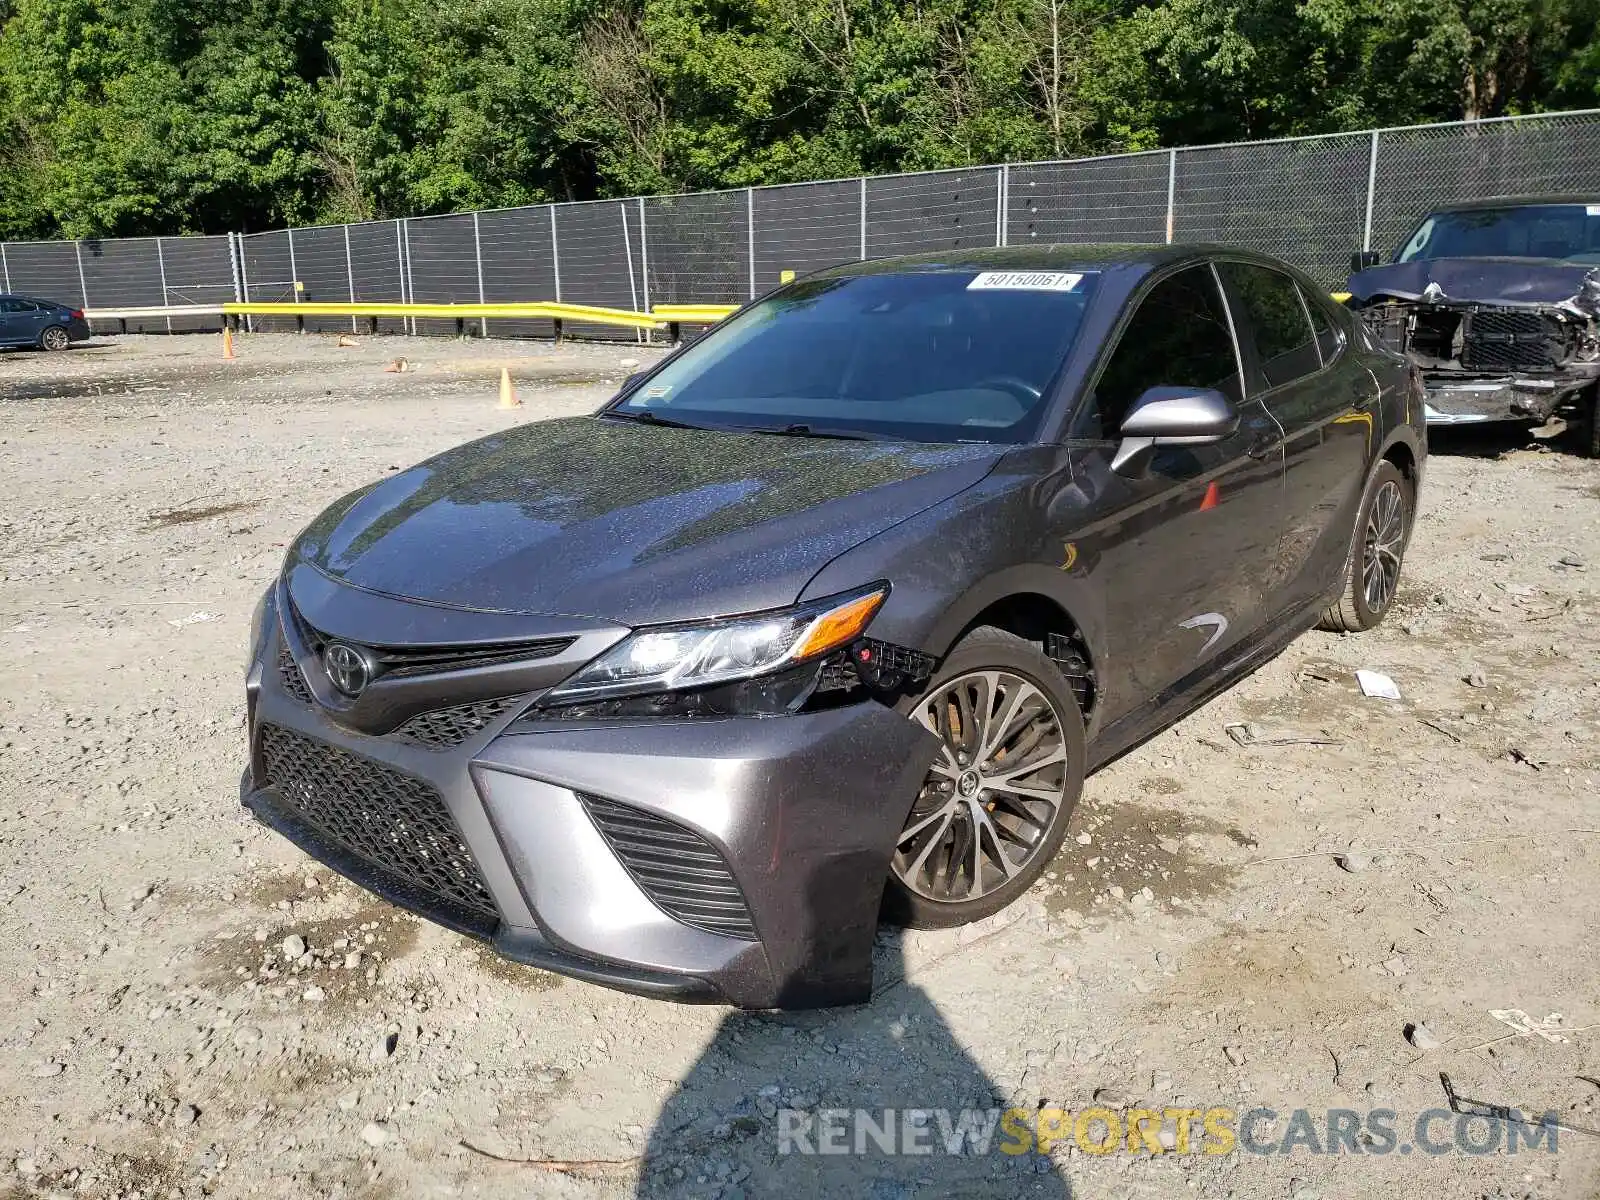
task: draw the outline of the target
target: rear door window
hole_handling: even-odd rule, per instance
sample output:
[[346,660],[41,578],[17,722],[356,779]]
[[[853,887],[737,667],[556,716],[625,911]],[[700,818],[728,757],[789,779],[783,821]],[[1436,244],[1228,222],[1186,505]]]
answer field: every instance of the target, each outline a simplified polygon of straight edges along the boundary
[[1320,370],[1322,360],[1306,308],[1295,281],[1283,273],[1256,264],[1225,261],[1218,266],[1253,333],[1261,382],[1268,389],[1279,387]]
[[1084,435],[1114,440],[1130,408],[1148,388],[1165,385],[1213,388],[1226,394],[1236,405],[1242,401],[1238,364],[1227,315],[1210,266],[1198,265],[1183,270],[1160,282],[1141,300],[1098,379],[1084,423]]
[[1331,362],[1338,354],[1343,345],[1343,337],[1324,305],[1317,297],[1305,293],[1302,289],[1305,305],[1314,330],[1321,358],[1324,363]]

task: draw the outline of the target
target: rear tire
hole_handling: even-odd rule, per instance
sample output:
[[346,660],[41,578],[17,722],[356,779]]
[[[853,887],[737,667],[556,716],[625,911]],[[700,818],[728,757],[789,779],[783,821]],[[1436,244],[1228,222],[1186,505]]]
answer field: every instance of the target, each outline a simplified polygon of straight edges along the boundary
[[1084,724],[1072,689],[1053,662],[1033,643],[993,627],[978,627],[961,640],[941,665],[920,697],[906,707],[909,714],[943,742],[893,849],[883,910],[888,920],[915,928],[949,928],[985,918],[1010,904],[1035,882],[1058,852],[1082,789],[1086,756]]
[[49,351],[59,351],[68,349],[72,341],[66,328],[56,325],[51,325],[42,330],[39,336],[39,344],[42,349]]
[[1317,628],[1332,632],[1362,632],[1378,625],[1392,605],[1411,528],[1414,498],[1410,483],[1394,463],[1384,459],[1374,471],[1360,505],[1346,564],[1341,597],[1325,610]]

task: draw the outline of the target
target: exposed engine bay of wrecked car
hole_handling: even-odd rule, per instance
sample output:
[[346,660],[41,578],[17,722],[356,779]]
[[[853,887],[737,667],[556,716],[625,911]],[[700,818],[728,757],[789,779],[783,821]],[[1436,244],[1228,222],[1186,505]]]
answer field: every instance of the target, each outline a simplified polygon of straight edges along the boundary
[[1444,423],[1515,419],[1544,420],[1600,379],[1600,268],[1530,264],[1513,260],[1498,262],[1436,260],[1372,268],[1352,278],[1352,302],[1357,305],[1370,332],[1390,348],[1407,355],[1423,373],[1431,422]]

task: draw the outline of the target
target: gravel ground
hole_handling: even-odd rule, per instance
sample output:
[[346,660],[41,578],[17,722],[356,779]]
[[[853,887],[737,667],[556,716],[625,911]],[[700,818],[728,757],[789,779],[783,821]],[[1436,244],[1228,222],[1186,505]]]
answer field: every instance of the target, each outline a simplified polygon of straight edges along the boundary
[[[779,1016],[657,1004],[510,965],[343,882],[243,816],[238,806],[245,623],[292,535],[327,502],[363,481],[507,424],[589,410],[647,349],[384,338],[341,349],[331,338],[255,334],[223,363],[214,337],[128,338],[57,355],[0,354],[0,1052],[0,1196],[161,1196],[902,1196],[1593,1197],[1599,1137],[1562,1131],[1558,1153],[1357,1153],[1085,1153],[1068,1138],[1047,1154],[972,1157],[778,1154],[779,1109],[1147,1106],[1276,1110],[1255,1140],[1282,1143],[1296,1109],[1325,1110],[1392,1108],[1403,1144],[1417,1113],[1444,1106],[1443,1071],[1462,1095],[1600,1128],[1600,1002],[1593,937],[1600,908],[1600,631],[1593,578],[1600,565],[1600,465],[1511,439],[1437,444],[1397,612],[1373,635],[1309,634],[1240,686],[1091,780],[1066,846],[1045,882],[1001,917],[961,932],[881,936],[878,996],[859,1009]],[[1364,699],[1352,679],[1358,666],[1388,672],[1404,699]],[[496,410],[499,367],[510,367],[526,407]],[[1519,1034],[1494,1011],[1521,1010],[1555,1032]],[[1224,730],[1239,721],[1267,744],[1241,746]]]

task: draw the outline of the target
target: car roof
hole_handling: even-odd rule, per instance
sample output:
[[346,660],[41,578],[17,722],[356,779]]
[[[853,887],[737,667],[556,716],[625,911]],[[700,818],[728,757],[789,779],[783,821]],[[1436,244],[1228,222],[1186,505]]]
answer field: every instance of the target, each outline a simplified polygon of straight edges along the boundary
[[1531,195],[1488,197],[1429,207],[1428,213],[1436,213],[1560,205],[1600,205],[1600,195],[1592,194]]
[[808,279],[946,270],[1047,270],[1129,268],[1155,269],[1167,265],[1221,255],[1251,259],[1278,266],[1282,265],[1272,257],[1235,247],[1205,243],[1145,244],[1098,244],[1054,243],[1019,246],[978,248],[869,259],[819,271]]

